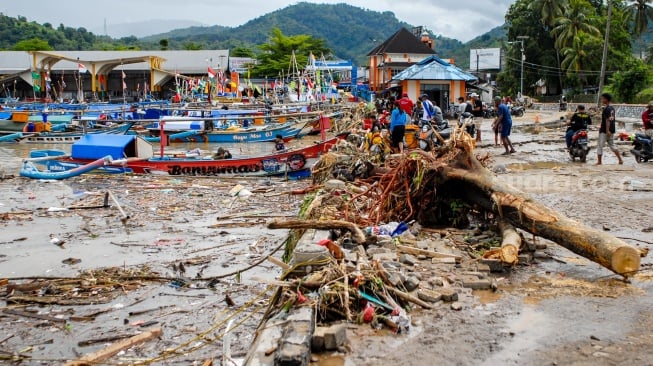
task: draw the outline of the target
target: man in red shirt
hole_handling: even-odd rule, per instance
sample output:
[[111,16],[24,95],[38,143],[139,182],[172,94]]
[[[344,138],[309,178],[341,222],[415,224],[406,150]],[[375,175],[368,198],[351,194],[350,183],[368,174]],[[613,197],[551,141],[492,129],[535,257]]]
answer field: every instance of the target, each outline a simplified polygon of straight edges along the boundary
[[647,108],[642,114],[643,127],[646,135],[653,138],[653,101],[652,101],[648,103]]
[[398,101],[401,109],[407,113],[410,117],[413,114],[414,102],[409,98],[408,93],[403,93],[402,98]]

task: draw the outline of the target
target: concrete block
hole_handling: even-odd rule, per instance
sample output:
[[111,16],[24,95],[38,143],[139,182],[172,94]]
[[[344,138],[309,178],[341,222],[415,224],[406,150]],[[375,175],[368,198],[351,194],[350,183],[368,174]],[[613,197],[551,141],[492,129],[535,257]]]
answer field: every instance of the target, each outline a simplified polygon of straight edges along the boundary
[[399,259],[399,262],[406,265],[411,266],[413,266],[417,264],[418,262],[417,257],[416,259],[413,255],[407,254],[402,254]]
[[442,287],[444,284],[444,279],[441,277],[433,277],[428,280],[429,284],[433,287]]
[[529,265],[531,264],[533,260],[533,256],[532,253],[523,253],[518,255],[518,263],[522,265]]
[[395,253],[389,252],[391,253],[381,253],[373,255],[371,259],[382,262],[395,261],[397,260],[397,254]]
[[443,288],[438,291],[439,292],[440,292],[442,296],[442,300],[446,302],[454,302],[458,301],[459,297],[458,293],[455,289],[449,288]]
[[326,329],[324,336],[324,346],[326,350],[336,350],[340,347],[344,345],[347,339],[346,329],[347,325],[345,324],[335,324]]
[[384,254],[393,252],[389,249],[384,248],[380,247],[373,247],[368,249],[367,249],[366,253],[367,251],[368,256],[372,256],[378,254]]
[[442,297],[441,293],[425,289],[420,289],[417,294],[418,298],[423,301],[433,303],[437,303],[435,302],[441,301]]
[[435,264],[450,264],[455,265],[456,263],[456,259],[454,258],[450,258],[446,257],[448,258],[432,258],[432,263]]
[[490,272],[503,272],[504,270],[503,265],[501,261],[496,259],[482,259],[479,261],[479,265],[484,264],[482,265],[486,265],[490,268]]
[[489,265],[481,263],[478,263],[476,267],[478,272],[491,272],[491,269]]
[[320,352],[324,350],[325,342],[325,333],[327,329],[327,327],[317,327],[314,332],[312,338],[311,343],[311,347],[312,351],[316,352]]
[[463,287],[468,288],[475,290],[483,290],[490,289],[492,285],[491,280],[487,279],[481,279],[477,277],[473,276],[463,276],[462,279]]
[[304,345],[299,345],[287,343],[283,343],[281,347],[277,351],[275,355],[275,366],[308,366],[310,361],[310,350]]
[[308,322],[312,322],[314,318],[314,311],[312,307],[299,307],[301,308],[296,308],[291,311],[287,318],[287,322],[297,322],[295,321],[301,322],[303,321]]
[[415,290],[419,287],[420,280],[417,277],[413,276],[408,276],[404,282],[404,286],[408,292],[411,292]]

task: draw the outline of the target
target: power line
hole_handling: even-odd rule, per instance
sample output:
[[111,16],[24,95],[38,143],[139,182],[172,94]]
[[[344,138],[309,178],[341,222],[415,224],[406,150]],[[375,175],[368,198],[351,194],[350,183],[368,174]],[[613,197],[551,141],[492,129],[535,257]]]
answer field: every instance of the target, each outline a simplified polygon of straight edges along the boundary
[[[568,71],[560,68],[549,66],[526,62],[524,62],[525,67],[530,69],[544,73],[556,73],[560,72],[567,73]],[[581,70],[573,73],[588,75],[600,75],[600,71]],[[508,61],[518,64],[522,64],[520,60],[508,57],[507,58]],[[607,73],[615,73],[619,71],[607,71]]]

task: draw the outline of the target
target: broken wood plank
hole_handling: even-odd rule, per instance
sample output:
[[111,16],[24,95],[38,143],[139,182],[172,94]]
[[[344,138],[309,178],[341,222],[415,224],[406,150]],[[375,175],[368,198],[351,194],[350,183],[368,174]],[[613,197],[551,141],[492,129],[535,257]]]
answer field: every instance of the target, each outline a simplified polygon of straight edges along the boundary
[[58,318],[46,315],[39,314],[13,309],[5,309],[2,313],[6,314],[24,317],[36,319],[49,321],[59,323],[66,323],[66,319],[62,318]]
[[426,256],[430,258],[453,258],[459,264],[462,260],[462,256],[451,254],[438,252],[411,247],[403,245],[397,245],[396,248],[400,253],[409,254],[417,256],[422,255]]
[[161,336],[162,332],[161,328],[157,328],[150,331],[147,331],[109,346],[96,352],[88,354],[76,360],[66,363],[66,366],[83,366],[92,365],[106,360],[124,350],[159,337]]
[[418,298],[407,293],[394,288],[389,286],[386,286],[387,290],[396,296],[406,301],[420,306],[426,309],[432,309],[433,307],[432,305],[423,301]]
[[79,341],[78,344],[79,347],[85,347],[100,343],[104,343],[113,342],[124,339],[133,337],[137,335],[138,334],[121,334],[103,337]]
[[283,271],[286,271],[293,267],[290,266],[290,265],[274,257],[268,255],[267,260],[270,262],[282,268]]
[[366,239],[365,235],[361,229],[356,225],[349,222],[337,220],[296,220],[278,221],[274,220],[268,224],[268,229],[307,229],[326,230],[339,229],[346,230],[352,233],[352,239],[357,243],[364,243]]

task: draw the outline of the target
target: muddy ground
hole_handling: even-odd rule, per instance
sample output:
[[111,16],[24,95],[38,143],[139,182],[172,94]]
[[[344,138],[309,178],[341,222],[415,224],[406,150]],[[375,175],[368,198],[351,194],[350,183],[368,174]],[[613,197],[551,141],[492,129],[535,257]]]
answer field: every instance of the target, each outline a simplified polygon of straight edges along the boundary
[[[81,347],[78,342],[116,334],[130,334],[143,330],[138,323],[156,321],[163,329],[163,338],[120,354],[114,361],[148,360],[154,364],[200,364],[205,359],[222,357],[221,335],[231,313],[250,300],[253,305],[235,316],[237,327],[231,351],[235,359],[244,356],[271,292],[256,298],[280,272],[268,261],[241,275],[234,274],[267,256],[285,239],[285,233],[265,231],[263,217],[296,215],[303,198],[284,193],[308,183],[288,183],[281,180],[225,180],[119,177],[85,177],[62,183],[11,179],[0,182],[0,212],[25,212],[0,220],[0,279],[33,276],[63,277],[76,276],[80,271],[102,267],[148,268],[164,277],[180,277],[172,264],[189,263],[183,278],[223,276],[218,282],[196,281],[178,289],[172,281],[144,282],[142,287],[126,291],[107,303],[87,306],[23,306],[18,309],[43,315],[71,319],[106,310],[89,321],[52,322],[0,312],[0,359],[19,356],[27,357],[17,364],[54,364],[104,347],[107,342]],[[362,326],[352,326],[349,332],[351,353],[323,355],[320,365],[653,365],[653,277],[651,258],[644,258],[641,273],[626,284],[612,273],[549,242],[546,257],[498,276],[498,292],[462,292],[463,311],[455,312],[446,303],[432,311],[416,311],[410,334],[396,335]],[[500,178],[533,195],[536,199],[592,227],[606,230],[644,249],[652,241],[653,164],[638,165],[630,155],[620,167],[608,153],[604,166],[597,168],[593,149],[587,164],[571,163],[563,147],[563,130],[558,124],[532,127],[533,113],[515,122],[514,140],[519,153],[504,158],[492,144],[488,120],[483,123],[483,142],[478,153],[492,152],[493,168]],[[130,216],[124,226],[117,208],[63,211],[57,209],[90,202],[109,188]],[[1,146],[2,171],[13,174],[31,146]],[[228,192],[239,183],[254,193],[247,199],[233,198]],[[169,360],[167,350],[186,344],[197,349],[182,348]],[[542,114],[542,121],[558,120],[558,114]],[[53,244],[51,236],[67,241],[62,247]],[[228,293],[237,305],[229,307],[224,299]],[[72,265],[61,262],[72,257],[82,261]],[[261,225],[241,227],[242,223],[258,220]],[[226,216],[245,212],[248,217]],[[629,145],[619,145],[622,151],[628,151]]]

